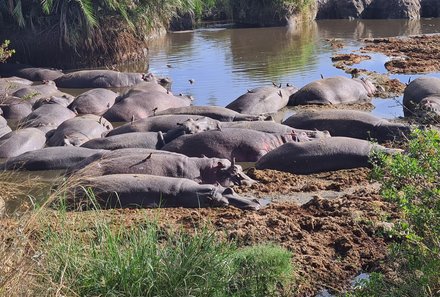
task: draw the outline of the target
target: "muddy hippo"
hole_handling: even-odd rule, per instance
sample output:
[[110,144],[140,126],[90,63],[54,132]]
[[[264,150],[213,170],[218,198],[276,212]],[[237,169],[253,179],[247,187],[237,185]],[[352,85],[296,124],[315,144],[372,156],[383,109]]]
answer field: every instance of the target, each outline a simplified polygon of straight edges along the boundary
[[0,116],[0,138],[6,134],[12,131],[8,124],[6,120],[3,116]]
[[57,104],[45,104],[35,110],[19,122],[19,126],[24,127],[40,127],[49,126],[55,128],[65,121],[72,118],[76,116],[74,112],[67,108],[61,105]]
[[15,76],[33,81],[54,80],[63,75],[63,74],[60,70],[43,68],[38,68],[27,65],[19,64],[9,64],[0,64],[0,76],[5,77]]
[[0,158],[5,158],[14,157],[26,152],[43,148],[46,142],[46,138],[45,133],[35,128],[25,128],[10,132],[0,138]]
[[87,115],[78,116],[74,118],[66,120],[61,124],[57,128],[52,135],[48,135],[49,138],[48,143],[49,146],[78,146],[92,139],[101,137],[103,133],[106,133],[113,128],[111,123],[104,118],[96,115],[87,114]]
[[438,99],[436,98],[440,96],[440,78],[431,77],[427,77],[423,76],[425,77],[420,77],[411,82],[406,88],[404,92],[403,102],[404,108],[404,115],[409,116],[413,115],[418,109],[419,105],[424,98],[430,97],[430,99],[425,100],[421,106],[422,110],[425,106],[429,111],[430,107],[436,107],[434,106],[430,106],[430,102],[436,103]]
[[286,106],[289,101],[289,97],[297,91],[297,88],[293,87],[280,88],[272,86],[263,87],[255,88],[242,95],[232,102],[225,107],[240,113],[247,114],[257,115],[269,113],[275,113]]
[[150,91],[148,92],[140,92],[123,98],[113,105],[108,111],[104,113],[104,117],[113,122],[128,122],[134,119],[140,119],[148,117],[155,114],[158,111],[164,110],[171,107],[183,107],[191,105],[191,100],[184,97],[176,96],[158,91]]
[[16,97],[10,96],[0,100],[0,107],[3,112],[3,116],[8,120],[18,121],[29,115],[32,111],[32,104],[27,100]]
[[103,150],[97,150],[71,146],[69,147],[49,147],[32,151],[26,152],[15,157],[8,158],[4,163],[0,165],[0,170],[26,170],[30,171],[53,170],[60,170],[69,168],[77,164],[83,160],[95,154],[106,152]]
[[375,116],[370,113],[366,112],[351,110],[335,110],[308,110],[299,112],[286,119],[282,124],[296,128],[312,130],[314,129],[321,130],[327,130],[333,136],[342,136],[367,140],[372,139],[379,142],[393,141],[402,137],[402,135],[410,135],[410,126],[399,123],[393,123]]
[[76,203],[80,203],[86,195],[85,190],[90,189],[92,190],[99,203],[105,207],[146,207],[150,208],[163,207],[185,207],[190,208],[213,207],[222,207],[230,205],[243,209],[252,210],[257,210],[268,204],[268,200],[259,200],[252,198],[244,198],[239,196],[230,188],[205,184],[200,184],[189,179],[138,174],[116,174],[97,177],[92,177],[81,180],[81,186],[72,191]]
[[156,115],[176,115],[180,114],[205,116],[216,120],[224,122],[237,121],[249,121],[268,120],[272,118],[267,115],[254,115],[242,114],[227,108],[216,106],[187,106],[189,107],[174,108],[170,108],[160,112],[157,112]]
[[255,165],[256,169],[271,169],[299,174],[307,174],[353,168],[370,166],[369,159],[372,151],[397,152],[398,150],[387,149],[379,145],[375,145],[368,141],[358,139],[343,137],[330,137],[308,142],[298,143],[287,143],[268,153],[259,159]]
[[160,132],[133,132],[131,133],[127,133],[101,138],[92,139],[82,144],[81,146],[87,148],[100,149],[113,150],[127,148],[139,148],[160,149],[164,144],[164,135]]
[[127,87],[132,86],[143,81],[143,74],[139,73],[126,73],[110,70],[83,70],[66,74],[54,80],[57,86],[63,88],[106,88]]
[[148,81],[144,81],[142,82],[137,84],[131,87],[117,97],[115,102],[119,102],[125,98],[141,93],[147,93],[152,91],[156,91],[164,93],[171,94],[170,93],[166,88],[161,85],[154,82]]
[[170,151],[184,154],[191,157],[198,157],[202,155],[210,157],[225,158],[231,160],[234,158],[239,162],[255,162],[262,156],[268,152],[287,142],[297,141],[299,140],[294,133],[279,134],[271,133],[267,133],[246,129],[233,128],[227,129],[207,131],[196,134],[190,134],[179,137],[162,147],[162,150]]
[[33,82],[28,80],[16,77],[11,77],[7,78],[0,78],[0,96],[8,96],[14,92],[22,88],[32,85]]
[[110,90],[100,88],[96,89],[93,89],[83,93],[76,97],[72,103],[67,107],[76,113],[81,115],[82,114],[89,114],[102,115],[113,105],[118,94]]
[[62,95],[64,96],[52,96],[36,100],[32,107],[34,110],[40,107],[45,104],[58,104],[62,106],[67,107],[73,102],[74,98],[73,96],[66,96]]
[[369,102],[371,96],[375,93],[376,89],[372,83],[365,79],[353,79],[339,76],[318,80],[308,84],[292,95],[289,100],[289,106],[313,104],[327,105],[332,104],[344,104]]
[[158,131],[166,132],[180,126],[184,122],[191,118],[195,120],[205,118],[204,116],[190,115],[162,115],[158,116],[154,116],[134,121],[135,122],[128,123],[114,129],[107,134],[107,137],[120,134],[135,132],[160,132]]
[[11,95],[17,97],[28,100],[33,104],[40,99],[44,99],[52,97],[50,96],[55,96],[60,97],[69,98],[73,101],[73,96],[62,92],[58,90],[53,81],[48,81],[40,85],[33,85],[24,87],[12,93]]
[[80,164],[69,170],[69,174],[76,171],[78,176],[97,176],[115,174],[145,174],[163,176],[187,178],[202,183],[214,184],[218,183],[224,186],[228,186],[244,184],[251,184],[255,182],[243,173],[241,166],[235,164],[225,159],[202,157],[204,158],[192,158],[179,154],[166,154],[147,149],[117,150],[104,153],[100,158],[88,164],[86,160]]

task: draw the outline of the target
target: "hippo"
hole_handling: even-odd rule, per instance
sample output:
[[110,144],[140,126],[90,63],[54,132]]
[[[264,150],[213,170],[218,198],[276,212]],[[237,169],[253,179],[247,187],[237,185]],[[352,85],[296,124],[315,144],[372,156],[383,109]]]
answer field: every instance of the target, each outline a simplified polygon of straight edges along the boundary
[[63,106],[58,104],[45,104],[35,110],[19,122],[19,126],[24,127],[41,127],[48,126],[54,128],[58,127],[63,122],[76,116],[74,112]]
[[284,88],[272,86],[263,87],[255,88],[242,95],[232,102],[225,107],[240,113],[256,115],[271,113],[275,113],[286,106],[289,101],[289,97],[297,91],[298,89],[294,87],[288,87]]
[[33,104],[40,99],[46,98],[50,98],[51,96],[55,96],[69,98],[69,97],[74,98],[70,95],[59,91],[53,81],[48,81],[40,85],[33,85],[24,87],[12,93],[11,95],[17,97],[28,100]]
[[34,128],[26,128],[13,131],[7,134],[0,138],[0,158],[5,158],[14,157],[26,152],[43,148],[46,142],[46,138],[45,133],[38,129]]
[[28,80],[16,77],[11,77],[7,78],[0,78],[0,96],[7,96],[20,89],[23,88],[30,86],[33,82]]
[[99,150],[77,147],[72,146],[68,147],[49,147],[32,151],[26,152],[15,157],[8,158],[4,163],[0,165],[0,170],[26,170],[31,171],[54,170],[61,170],[69,168],[89,157],[98,153],[104,153],[106,150]]
[[155,91],[170,94],[170,92],[165,88],[161,85],[154,82],[148,81],[143,81],[133,86],[128,89],[116,98],[115,102],[117,103],[125,98],[142,93],[147,93],[153,91]]
[[422,110],[426,107],[429,111],[431,102],[437,102],[437,97],[440,97],[440,78],[431,77],[427,77],[423,76],[416,79],[409,84],[406,88],[404,92],[403,103],[404,108],[403,110],[405,116],[409,116],[414,115],[423,99],[429,97],[429,99],[425,100],[421,106]]
[[110,90],[99,88],[93,89],[83,93],[76,97],[73,102],[67,107],[79,115],[84,114],[89,114],[102,115],[113,105],[118,94]]
[[411,131],[410,126],[405,124],[390,122],[384,119],[379,118],[367,112],[352,110],[335,110],[305,110],[293,115],[284,121],[283,124],[296,128],[313,130],[312,129],[329,131],[332,136],[342,136],[367,140],[373,139],[381,143],[394,140],[399,139],[404,135],[409,135]]
[[186,115],[180,114],[178,115],[166,115],[154,116],[134,121],[121,126],[110,131],[105,137],[121,134],[135,132],[167,132],[180,126],[184,122],[191,118],[195,120],[201,120],[207,117],[195,115]]
[[103,133],[113,129],[112,124],[102,117],[90,114],[79,116],[67,120],[60,124],[53,134],[49,136],[48,145],[51,146],[79,146],[91,139],[100,138]]
[[34,110],[40,107],[45,104],[58,104],[62,106],[67,107],[73,102],[74,99],[75,98],[69,95],[70,96],[61,95],[63,96],[52,96],[36,100],[32,107]]
[[128,148],[140,148],[159,149],[165,144],[164,139],[164,135],[160,132],[134,132],[130,133],[127,133],[101,138],[92,139],[82,144],[81,147],[97,149],[115,150],[119,149]]
[[293,106],[299,105],[316,104],[322,105],[341,104],[360,103],[369,102],[371,97],[375,93],[376,89],[372,83],[365,79],[353,79],[340,76],[336,76],[315,81],[308,84],[292,95],[290,96],[288,105]]
[[191,105],[191,100],[184,97],[176,96],[159,91],[149,91],[147,92],[139,92],[123,98],[119,100],[108,110],[104,113],[104,117],[113,122],[128,122],[134,119],[140,119],[148,117],[155,114],[156,111],[164,110],[170,107],[183,107]]
[[330,137],[308,142],[298,143],[287,143],[277,148],[266,154],[257,161],[255,165],[256,169],[271,169],[288,172],[296,174],[307,174],[363,167],[370,167],[370,156],[373,151],[380,151],[390,153],[398,152],[399,150],[388,149],[382,146],[374,144],[368,141],[359,139],[343,137]]
[[8,124],[6,120],[3,116],[0,116],[0,138],[6,134],[12,131]]
[[80,71],[72,72],[64,75],[54,80],[58,87],[65,88],[110,88],[127,87],[132,86],[143,81],[143,74],[139,73],[126,73],[110,70],[82,70]]
[[250,121],[267,120],[271,120],[271,117],[267,115],[254,115],[242,114],[227,108],[216,106],[187,106],[189,107],[174,108],[170,108],[156,113],[156,115],[176,115],[180,114],[193,115],[199,115],[204,116],[220,121],[224,122],[237,121]]
[[198,157],[202,155],[210,157],[224,158],[232,160],[234,158],[239,162],[255,162],[262,156],[268,152],[287,142],[300,141],[294,133],[279,134],[271,133],[266,133],[247,129],[231,128],[233,129],[212,130],[194,134],[183,135],[168,143],[163,146],[162,150],[170,151],[184,154],[191,157]]
[[32,111],[32,104],[27,100],[16,97],[8,96],[0,101],[0,107],[3,112],[3,116],[8,120],[18,121],[29,115]]
[[62,71],[54,69],[40,68],[33,67],[28,65],[18,64],[6,64],[8,63],[2,64],[0,62],[0,76],[5,77],[15,76],[33,81],[55,80],[63,75]]
[[269,204],[268,200],[251,198],[246,198],[238,196],[231,188],[206,184],[199,184],[191,179],[147,175],[141,174],[116,174],[112,175],[85,178],[80,181],[80,185],[70,190],[73,201],[73,204],[84,203],[84,199],[91,190],[98,203],[104,207],[146,207],[150,208],[165,207],[183,207],[190,208],[213,207],[224,207],[230,205],[243,209],[250,210],[258,210]]
[[[204,158],[190,158],[184,155],[178,154],[168,154],[148,149],[134,149],[130,150],[119,150],[106,152],[99,158],[93,157],[70,169],[69,174],[75,173],[80,176],[97,176],[115,174],[145,174],[163,176],[187,178],[201,183],[205,183],[213,184],[218,183],[224,186],[228,186],[245,184],[249,185],[255,182],[243,173],[241,166],[235,164],[235,161],[231,162],[225,159],[202,157]],[[96,159],[90,163],[91,159]]]

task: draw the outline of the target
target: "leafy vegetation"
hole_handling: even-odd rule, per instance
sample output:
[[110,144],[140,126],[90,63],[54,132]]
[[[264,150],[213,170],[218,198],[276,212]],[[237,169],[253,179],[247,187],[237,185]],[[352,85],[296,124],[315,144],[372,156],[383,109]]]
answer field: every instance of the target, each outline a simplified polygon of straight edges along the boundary
[[0,43],[0,63],[3,63],[12,56],[15,52],[15,50],[13,49],[8,49],[10,42],[9,40],[5,40],[1,45]]
[[422,131],[416,130],[412,136],[406,153],[389,156],[380,156],[380,166],[374,166],[374,178],[382,182],[382,195],[387,199],[395,203],[402,212],[402,218],[395,226],[395,235],[400,237],[401,242],[393,245],[391,252],[391,261],[395,266],[395,276],[374,274],[364,288],[354,292],[352,296],[440,296],[440,136],[437,131],[431,130]]

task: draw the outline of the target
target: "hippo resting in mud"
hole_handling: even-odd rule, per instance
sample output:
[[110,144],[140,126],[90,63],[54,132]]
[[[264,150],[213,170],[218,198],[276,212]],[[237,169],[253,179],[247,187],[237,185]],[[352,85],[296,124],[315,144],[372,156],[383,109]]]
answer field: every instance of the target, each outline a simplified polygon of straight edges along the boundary
[[298,89],[294,87],[290,87],[282,88],[271,86],[261,87],[250,90],[226,106],[226,108],[245,114],[251,114],[256,115],[268,113],[275,113],[279,110],[283,108],[288,104],[290,96],[295,93]]
[[69,168],[77,164],[87,158],[98,153],[102,153],[106,151],[92,149],[82,148],[72,146],[68,147],[50,147],[24,153],[18,156],[7,159],[4,163],[0,165],[0,170],[27,170],[31,171],[50,170],[60,170]]
[[199,184],[189,179],[157,176],[138,174],[117,174],[97,177],[86,178],[80,181],[80,186],[70,191],[75,200],[73,204],[80,203],[87,195],[86,190],[90,189],[100,204],[105,207],[146,207],[150,208],[163,207],[184,207],[191,208],[214,207],[224,207],[230,205],[243,209],[250,210],[258,210],[270,203],[268,200],[240,197],[230,188],[205,184]]
[[4,118],[8,120],[12,120],[16,121],[20,120],[29,115],[32,111],[32,104],[27,100],[16,97],[8,96],[0,101],[0,108],[2,109]]
[[318,80],[308,84],[295,93],[290,97],[288,105],[292,106],[299,105],[316,104],[323,105],[338,104],[361,103],[370,101],[370,97],[375,93],[376,89],[374,85],[369,81],[365,79],[353,79],[340,76],[339,76]]
[[118,96],[118,94],[110,90],[99,88],[93,89],[83,93],[76,97],[73,102],[67,107],[78,114],[88,114],[103,115],[110,107],[114,105],[116,97]]
[[132,86],[143,81],[144,75],[141,73],[126,73],[110,70],[83,70],[66,74],[54,80],[57,86],[63,88],[106,88],[127,87]]
[[175,108],[171,108],[155,113],[155,115],[194,115],[205,116],[222,122],[243,121],[250,121],[269,120],[272,118],[267,115],[262,115],[242,114],[227,108],[216,106],[189,106],[187,107]]
[[104,132],[106,133],[113,128],[112,124],[102,117],[91,114],[85,114],[87,115],[78,116],[65,121],[52,133],[48,133],[49,140],[47,141],[48,146],[79,146],[91,139],[100,138]]
[[113,150],[127,148],[137,148],[160,149],[165,143],[165,138],[163,133],[159,132],[134,132],[130,133],[126,133],[118,135],[111,136],[103,138],[98,138],[92,139],[82,144],[81,147],[99,149]]
[[374,116],[370,113],[352,110],[335,110],[305,110],[293,115],[284,121],[283,124],[296,128],[312,130],[315,129],[328,131],[333,136],[342,136],[367,140],[372,139],[379,142],[392,141],[400,138],[404,135],[409,135],[411,131],[409,125],[394,123],[388,121]]
[[404,92],[403,102],[404,108],[404,115],[409,116],[413,115],[419,111],[431,111],[437,114],[440,114],[440,79],[433,77],[419,77],[410,83],[406,88]]
[[0,77],[8,77],[15,76],[33,81],[54,80],[63,75],[63,73],[59,70],[42,68],[38,68],[27,65],[19,64],[9,64],[5,63],[5,64],[0,63]]
[[380,151],[390,153],[398,152],[401,150],[392,149],[388,149],[382,146],[373,144],[369,141],[344,137],[331,137],[314,141],[299,143],[287,143],[261,157],[254,166],[258,169],[271,169],[299,174],[307,174],[353,168],[364,167],[369,167],[370,154],[374,151]]
[[241,166],[237,165],[229,160],[216,158],[192,158],[179,154],[148,149],[120,149],[122,150],[110,151],[89,157],[69,170],[69,174],[75,173],[79,176],[98,176],[114,174],[145,174],[161,176],[176,177],[191,179],[199,183],[210,184],[214,184],[218,183],[223,186],[228,186],[246,184],[251,184],[255,182],[243,173]]
[[170,151],[184,154],[193,157],[199,157],[203,155],[210,157],[224,158],[232,160],[234,158],[239,162],[255,162],[265,154],[287,142],[306,141],[309,139],[300,138],[294,133],[279,134],[273,133],[267,133],[246,129],[233,128],[231,129],[224,129],[216,131],[207,131],[195,134],[190,134],[179,137],[162,147],[162,150]]
[[14,157],[26,152],[35,150],[40,149],[44,147],[46,142],[46,138],[45,133],[38,129],[34,128],[26,128],[22,129],[16,130],[6,134],[0,138],[0,158],[5,158]]

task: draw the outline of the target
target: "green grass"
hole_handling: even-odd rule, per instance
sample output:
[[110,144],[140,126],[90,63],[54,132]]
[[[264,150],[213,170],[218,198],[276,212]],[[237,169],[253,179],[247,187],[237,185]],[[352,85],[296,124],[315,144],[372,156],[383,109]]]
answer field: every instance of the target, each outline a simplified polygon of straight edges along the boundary
[[424,131],[416,130],[410,139],[407,151],[403,154],[398,154],[390,156],[379,155],[380,162],[374,167],[373,178],[383,183],[381,192],[384,198],[395,203],[402,213],[402,218],[395,223],[394,236],[398,236],[398,243],[392,245],[390,262],[394,268],[394,277],[387,275],[374,274],[370,281],[366,282],[364,288],[351,293],[350,296],[440,296],[440,135],[435,130],[428,130]]
[[15,53],[15,50],[13,49],[8,49],[10,42],[9,40],[5,40],[1,45],[0,43],[0,63],[4,63],[8,59]]

